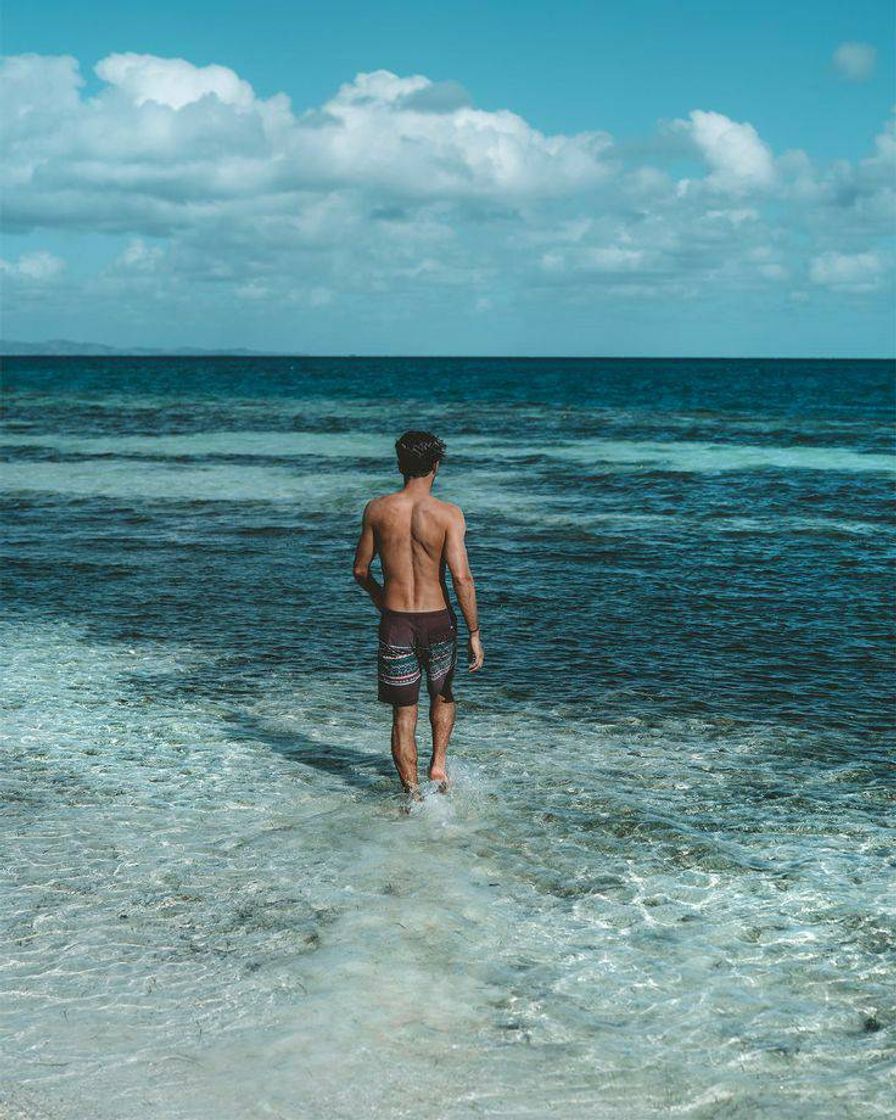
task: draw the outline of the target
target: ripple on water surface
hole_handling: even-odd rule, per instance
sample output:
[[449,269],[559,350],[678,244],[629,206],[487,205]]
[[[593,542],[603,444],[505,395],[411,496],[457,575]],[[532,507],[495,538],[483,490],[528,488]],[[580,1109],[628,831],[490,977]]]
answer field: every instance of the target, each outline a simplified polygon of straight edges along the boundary
[[886,1115],[885,1071],[893,1025],[892,825],[884,759],[871,752],[859,763],[840,741],[776,726],[721,720],[600,720],[595,713],[521,705],[490,713],[473,708],[459,727],[451,790],[402,813],[385,749],[385,716],[355,702],[367,682],[349,675],[320,685],[274,671],[264,692],[233,702],[167,691],[158,683],[195,675],[205,650],[160,643],[100,644],[71,624],[8,629],[6,889],[7,1067],[25,1100],[65,1116],[87,1106],[97,1118],[281,1115],[372,1116],[711,1116]]

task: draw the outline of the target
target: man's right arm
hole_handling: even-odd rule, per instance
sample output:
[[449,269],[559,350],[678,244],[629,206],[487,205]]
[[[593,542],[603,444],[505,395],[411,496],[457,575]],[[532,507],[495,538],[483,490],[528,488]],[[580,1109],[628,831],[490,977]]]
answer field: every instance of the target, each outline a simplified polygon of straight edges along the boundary
[[475,671],[482,667],[484,656],[479,629],[478,613],[474,580],[469,565],[464,538],[466,530],[465,520],[461,510],[456,507],[451,510],[446,534],[445,549],[445,559],[452,576],[452,581],[457,599],[470,632],[469,643],[469,670]]
[[372,503],[368,502],[363,512],[361,530],[356,549],[353,572],[355,579],[359,584],[369,595],[377,609],[382,612],[384,603],[384,590],[370,572],[370,567],[377,550],[375,537],[370,516],[370,507]]

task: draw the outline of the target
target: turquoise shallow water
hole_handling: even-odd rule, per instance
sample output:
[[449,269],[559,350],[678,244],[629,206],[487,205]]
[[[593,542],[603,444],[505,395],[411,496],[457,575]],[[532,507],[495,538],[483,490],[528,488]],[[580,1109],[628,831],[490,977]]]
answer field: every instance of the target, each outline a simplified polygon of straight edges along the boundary
[[[881,362],[550,361],[414,359],[51,359],[9,359],[5,374],[4,842],[5,846],[3,1103],[13,1115],[114,1118],[375,1117],[795,1117],[888,1115],[894,1068],[893,622],[893,365]],[[449,444],[437,492],[464,506],[482,607],[488,670],[460,683],[453,793],[401,814],[387,746],[389,712],[374,701],[375,614],[351,581],[351,554],[365,498],[393,485],[391,441],[405,426],[433,427]]]

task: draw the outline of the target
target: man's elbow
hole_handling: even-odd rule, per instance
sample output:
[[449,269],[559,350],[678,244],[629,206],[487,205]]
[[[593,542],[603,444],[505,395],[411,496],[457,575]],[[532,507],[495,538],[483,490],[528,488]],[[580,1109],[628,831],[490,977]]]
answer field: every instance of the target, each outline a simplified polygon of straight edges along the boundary
[[360,566],[356,564],[353,569],[354,578],[358,583],[363,585],[367,580],[369,573],[369,565]]
[[467,568],[456,572],[452,572],[452,581],[455,587],[472,587],[474,583],[472,572]]

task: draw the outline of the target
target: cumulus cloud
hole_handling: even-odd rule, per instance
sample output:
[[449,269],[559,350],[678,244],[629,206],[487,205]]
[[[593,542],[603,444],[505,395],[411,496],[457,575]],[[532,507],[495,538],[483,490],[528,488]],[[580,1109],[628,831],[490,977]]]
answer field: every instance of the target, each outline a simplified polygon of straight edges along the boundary
[[343,86],[322,111],[341,127],[317,130],[310,138],[315,141],[315,156],[333,172],[354,181],[377,182],[401,192],[431,195],[539,196],[568,194],[599,183],[609,171],[602,158],[612,142],[606,133],[545,136],[516,114],[505,110],[488,112],[449,99],[441,111],[433,111],[441,99],[434,84],[424,77],[399,78],[386,71],[376,71]]
[[82,81],[72,61],[29,56],[9,61],[5,66],[3,96],[14,121],[27,121],[27,127],[8,137],[9,177],[24,190],[8,199],[7,222],[20,225],[83,222],[134,229],[140,207],[146,231],[177,226],[185,219],[183,208],[234,197],[353,186],[416,198],[563,195],[599,182],[609,172],[603,158],[612,141],[605,133],[545,136],[511,111],[487,112],[473,108],[459,86],[416,76],[402,78],[384,70],[359,75],[319,109],[295,116],[283,94],[262,100],[232,71],[220,66],[195,67],[184,60],[118,53],[99,62],[95,73],[109,84],[94,100],[80,100],[77,91]]
[[[819,169],[802,150],[775,154],[754,124],[698,108],[631,151],[604,131],[546,134],[509,109],[483,111],[458,83],[380,70],[359,74],[318,107],[298,111],[283,93],[263,97],[231,69],[136,53],[118,53],[95,65],[103,86],[89,96],[74,58],[25,55],[5,60],[1,69],[4,224],[12,234],[108,235],[110,250],[105,267],[79,283],[79,296],[101,305],[252,309],[281,305],[321,311],[355,297],[409,307],[431,291],[465,303],[471,312],[511,304],[515,293],[551,289],[558,298],[692,298],[706,292],[772,289],[787,277],[804,276],[808,291],[876,292],[890,275],[888,238],[893,228],[896,139],[892,122],[881,130],[867,159]],[[8,280],[67,283],[60,258],[38,251],[2,265]],[[671,169],[686,157],[698,170],[678,179]]]
[[896,111],[875,137],[873,153],[855,164],[839,160],[823,173],[817,175],[812,168],[795,170],[791,178],[790,188],[793,195],[804,207],[804,220],[811,225],[828,227],[822,236],[834,236],[849,242],[866,241],[891,237],[896,225]]
[[833,55],[833,64],[840,75],[849,81],[860,82],[868,80],[874,72],[877,52],[875,48],[869,44],[862,42],[844,42],[838,46]]
[[197,67],[180,58],[166,59],[144,54],[130,53],[119,53],[108,56],[97,64],[95,71],[102,80],[119,89],[138,107],[150,100],[176,110],[212,94],[224,104],[247,108],[256,100],[252,87],[229,68],[217,65]]
[[710,170],[708,182],[724,191],[743,193],[755,188],[765,188],[774,181],[774,159],[770,148],[761,138],[752,124],[735,122],[723,114],[711,111],[693,110],[688,119],[675,122],[676,128],[688,135]]

